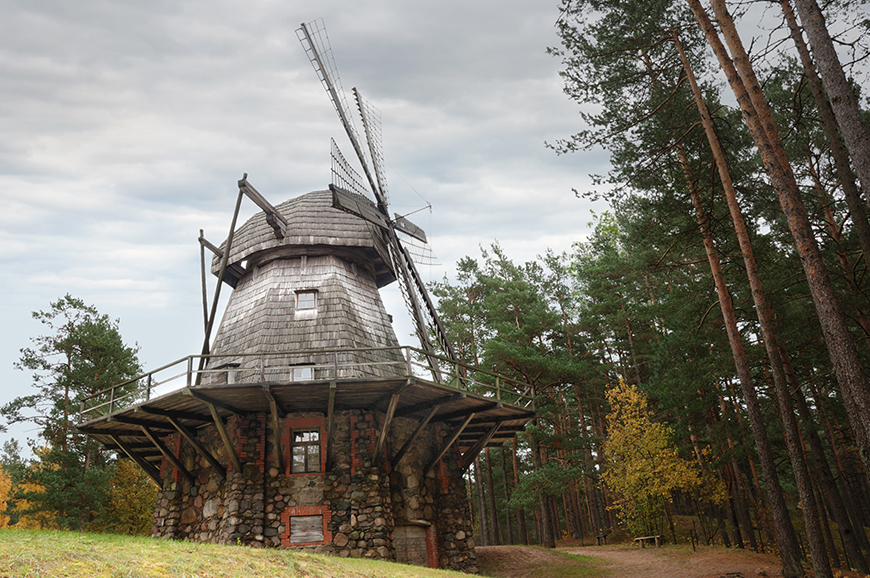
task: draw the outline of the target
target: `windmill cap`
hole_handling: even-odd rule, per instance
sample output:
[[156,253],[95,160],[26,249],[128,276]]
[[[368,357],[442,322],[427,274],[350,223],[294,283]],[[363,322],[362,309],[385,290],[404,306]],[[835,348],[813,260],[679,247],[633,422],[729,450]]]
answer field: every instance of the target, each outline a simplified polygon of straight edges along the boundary
[[[334,254],[347,259],[372,271],[376,278],[378,287],[383,287],[396,279],[391,266],[386,242],[380,230],[359,217],[333,207],[332,194],[330,190],[320,190],[297,196],[274,207],[287,223],[283,239],[277,236],[264,211],[259,211],[234,231],[227,268],[248,269],[275,259]],[[219,255],[212,259],[212,273],[219,274],[221,262]],[[366,203],[376,211],[375,203],[360,195],[354,195],[358,203]],[[225,240],[219,248],[223,252],[226,246]]]

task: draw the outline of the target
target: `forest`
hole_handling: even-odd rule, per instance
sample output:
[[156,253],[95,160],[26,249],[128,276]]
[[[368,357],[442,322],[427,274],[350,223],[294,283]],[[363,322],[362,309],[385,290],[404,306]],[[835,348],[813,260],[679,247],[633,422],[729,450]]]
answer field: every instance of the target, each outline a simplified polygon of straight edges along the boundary
[[[575,101],[588,129],[547,145],[557,154],[579,154],[599,146],[610,152],[612,171],[596,178],[596,189],[575,194],[606,199],[610,209],[592,216],[591,234],[564,254],[544,249],[535,261],[517,263],[496,241],[457,263],[455,274],[431,285],[440,317],[462,362],[533,385],[537,417],[510,444],[486,449],[468,471],[468,484],[480,545],[582,543],[656,535],[669,542],[713,544],[779,554],[785,576],[833,577],[832,567],[870,573],[870,383],[866,374],[870,355],[870,205],[870,139],[860,86],[870,22],[856,2],[800,0],[760,4],[666,0],[563,0],[555,16],[559,45],[548,49],[561,63],[566,96]],[[0,457],[0,524],[148,534],[152,490],[145,476],[75,432],[69,418],[80,398],[141,373],[135,349],[124,345],[115,322],[68,295],[34,316],[47,331],[22,353],[19,368],[33,373],[39,394],[17,399],[0,410],[6,422],[36,420],[41,440],[33,460],[22,461],[20,446],[7,442]],[[742,31],[763,13],[774,25],[765,43],[749,41]]]
[[[565,94],[577,103],[588,129],[547,145],[559,154],[578,154],[599,146],[610,152],[612,171],[597,178],[597,189],[576,194],[605,197],[610,209],[593,217],[593,233],[564,254],[545,252],[534,261],[516,264],[497,243],[459,261],[454,278],[434,285],[440,313],[464,361],[529,382],[535,386],[538,416],[511,447],[488,449],[474,466],[470,482],[482,544],[530,542],[550,546],[563,537],[594,540],[611,532],[778,552],[785,576],[803,576],[809,566],[817,576],[832,576],[832,567],[868,572],[870,508],[870,390],[866,370],[870,354],[870,307],[867,272],[870,238],[865,190],[870,184],[870,144],[858,78],[866,53],[867,16],[856,3],[828,3],[821,9],[814,0],[759,4],[663,0],[564,0],[556,23],[561,44],[549,51],[561,60]],[[766,44],[746,41],[740,32],[759,20],[776,21]]]

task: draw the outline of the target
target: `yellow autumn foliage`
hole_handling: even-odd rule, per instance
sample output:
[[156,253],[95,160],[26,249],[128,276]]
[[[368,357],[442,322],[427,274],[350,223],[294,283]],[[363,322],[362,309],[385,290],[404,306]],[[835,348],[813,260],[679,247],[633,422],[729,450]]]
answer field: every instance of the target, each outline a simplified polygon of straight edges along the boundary
[[12,481],[10,476],[0,467],[0,528],[6,528],[8,525],[9,517],[4,514],[7,508],[12,486]]
[[724,498],[724,492],[718,480],[705,479],[696,462],[682,459],[670,440],[670,432],[664,424],[653,421],[646,395],[633,385],[626,385],[621,379],[619,385],[609,390],[607,396],[611,409],[608,419],[608,431],[605,443],[605,467],[602,477],[615,497],[613,504],[622,519],[635,534],[660,534],[662,519],[677,490],[687,493],[703,494],[702,499],[718,502]]

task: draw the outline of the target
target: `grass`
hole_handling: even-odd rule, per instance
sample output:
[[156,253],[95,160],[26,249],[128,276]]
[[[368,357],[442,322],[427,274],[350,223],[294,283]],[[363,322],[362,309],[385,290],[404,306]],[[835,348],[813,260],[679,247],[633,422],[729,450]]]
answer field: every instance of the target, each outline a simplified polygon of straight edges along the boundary
[[0,578],[92,577],[97,578],[145,578],[169,576],[183,578],[247,578],[251,577],[274,578],[467,578],[467,574],[363,559],[354,559],[325,556],[274,549],[261,549],[103,534],[45,531],[4,530],[0,531]]
[[564,563],[549,563],[546,568],[537,568],[530,576],[530,578],[549,578],[555,576],[562,578],[584,578],[602,575],[602,570],[598,567],[606,563],[602,560],[593,558],[589,556],[572,554],[556,551],[549,551],[565,559]]

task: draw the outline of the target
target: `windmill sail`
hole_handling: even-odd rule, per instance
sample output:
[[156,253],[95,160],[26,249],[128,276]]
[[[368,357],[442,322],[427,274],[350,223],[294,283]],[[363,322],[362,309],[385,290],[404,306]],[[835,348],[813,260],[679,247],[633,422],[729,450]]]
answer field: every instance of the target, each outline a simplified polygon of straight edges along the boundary
[[[388,245],[394,271],[399,279],[402,293],[415,324],[416,331],[422,347],[426,351],[431,372],[436,381],[441,381],[441,372],[429,331],[434,334],[442,350],[451,359],[455,358],[452,346],[411,256],[398,237],[397,230],[425,243],[425,233],[404,218],[391,219],[387,207],[386,184],[380,134],[380,114],[354,90],[366,137],[367,151],[361,144],[359,135],[352,120],[338,75],[328,38],[321,18],[309,24],[302,24],[297,31],[297,35],[317,74],[327,92],[361,164],[363,171],[377,202],[378,215],[364,215],[347,192],[358,192],[361,187],[355,172],[348,165],[337,146],[333,146],[333,174],[340,182],[332,186],[334,206],[360,216],[378,226]],[[374,167],[374,177],[370,165]]]

